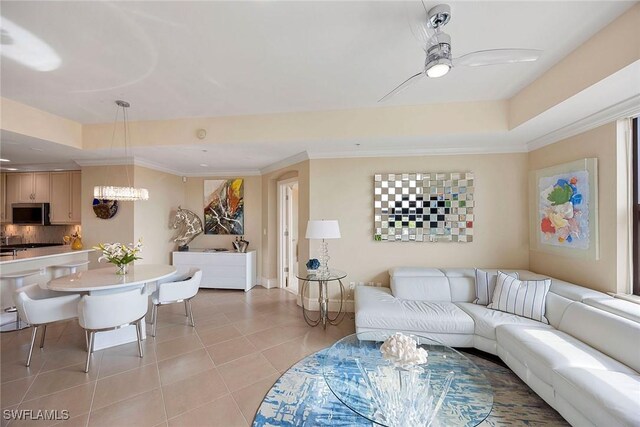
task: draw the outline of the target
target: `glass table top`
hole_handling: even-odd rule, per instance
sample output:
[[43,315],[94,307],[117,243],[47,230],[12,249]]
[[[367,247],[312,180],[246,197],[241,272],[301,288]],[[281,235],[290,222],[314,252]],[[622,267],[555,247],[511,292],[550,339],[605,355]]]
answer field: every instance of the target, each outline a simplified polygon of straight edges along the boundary
[[296,276],[298,279],[308,281],[326,281],[339,280],[344,278],[348,275],[345,271],[331,269],[328,276],[326,275],[321,275],[318,273],[311,273],[307,274],[299,273]]
[[[477,426],[490,414],[493,404],[493,390],[488,380],[477,366],[465,356],[455,350],[424,337],[411,335],[428,353],[428,363],[411,370],[396,368],[382,357],[380,347],[383,341],[394,332],[379,331],[354,334],[343,338],[326,351],[323,366],[323,374],[327,384],[335,396],[350,409],[371,421],[384,426],[414,425],[419,426]],[[428,416],[435,413],[433,420]]]

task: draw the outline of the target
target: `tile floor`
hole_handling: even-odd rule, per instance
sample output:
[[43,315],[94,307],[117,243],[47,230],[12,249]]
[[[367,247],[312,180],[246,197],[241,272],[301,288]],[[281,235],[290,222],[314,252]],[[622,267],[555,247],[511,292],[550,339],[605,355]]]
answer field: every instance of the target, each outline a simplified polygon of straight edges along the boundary
[[[192,302],[196,328],[188,326],[183,304],[160,307],[157,338],[148,337],[144,342],[145,356],[139,359],[135,343],[95,352],[89,374],[83,372],[85,356],[84,335],[76,320],[49,326],[44,349],[35,348],[31,368],[24,367],[30,336],[30,329],[0,335],[1,385],[0,401],[2,409],[67,409],[72,418],[58,425],[77,426],[242,426],[251,425],[255,412],[267,391],[283,372],[300,359],[331,344],[354,331],[353,315],[347,315],[339,326],[328,326],[326,331],[319,327],[312,328],[306,325],[294,296],[284,290],[256,287],[251,292],[202,290]],[[2,417],[2,425],[18,426],[29,425],[23,421],[7,421]],[[31,425],[46,426],[57,422],[39,421]]]

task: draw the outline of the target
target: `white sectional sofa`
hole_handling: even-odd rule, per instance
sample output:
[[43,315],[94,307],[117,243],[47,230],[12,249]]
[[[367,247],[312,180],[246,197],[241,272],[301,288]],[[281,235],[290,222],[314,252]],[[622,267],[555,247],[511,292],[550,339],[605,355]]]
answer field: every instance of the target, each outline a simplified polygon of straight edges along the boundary
[[[486,308],[473,302],[475,298],[475,269],[440,269],[403,267],[390,270],[391,288],[358,286],[355,293],[356,332],[388,330],[419,334],[453,347],[472,347],[498,356],[532,389],[574,426],[640,426],[640,305],[614,298],[602,293],[553,278],[546,302],[546,315],[549,324]],[[518,270],[521,280],[547,278],[531,272]]]

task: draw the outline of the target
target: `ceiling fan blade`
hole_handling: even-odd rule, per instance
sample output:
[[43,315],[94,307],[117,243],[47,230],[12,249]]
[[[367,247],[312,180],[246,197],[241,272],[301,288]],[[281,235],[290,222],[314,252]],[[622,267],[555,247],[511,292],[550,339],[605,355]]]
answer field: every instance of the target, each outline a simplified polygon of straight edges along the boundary
[[418,81],[420,77],[424,76],[424,72],[420,72],[410,77],[403,82],[395,88],[380,99],[379,98],[378,102],[382,102],[394,96],[403,91]]
[[405,11],[410,30],[414,37],[420,44],[420,46],[424,49],[427,44],[430,44],[430,41],[437,31],[431,26],[428,19],[426,6],[423,1],[414,1],[405,3]]
[[453,66],[481,66],[536,61],[542,53],[542,50],[528,49],[492,49],[490,50],[484,50],[469,53],[460,57],[453,59]]

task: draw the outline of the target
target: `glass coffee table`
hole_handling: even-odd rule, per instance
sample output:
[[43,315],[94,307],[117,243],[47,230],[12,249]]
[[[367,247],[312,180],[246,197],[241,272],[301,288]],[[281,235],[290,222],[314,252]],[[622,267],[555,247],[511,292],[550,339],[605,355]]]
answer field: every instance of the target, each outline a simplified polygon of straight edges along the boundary
[[427,427],[476,426],[486,419],[493,407],[493,390],[487,378],[475,364],[462,354],[451,348],[424,337],[411,335],[428,353],[428,362],[415,369],[405,370],[396,368],[384,359],[379,350],[383,341],[394,333],[379,331],[349,335],[334,344],[324,355],[323,376],[329,388],[342,403],[361,416],[377,424],[385,426],[423,426]]

